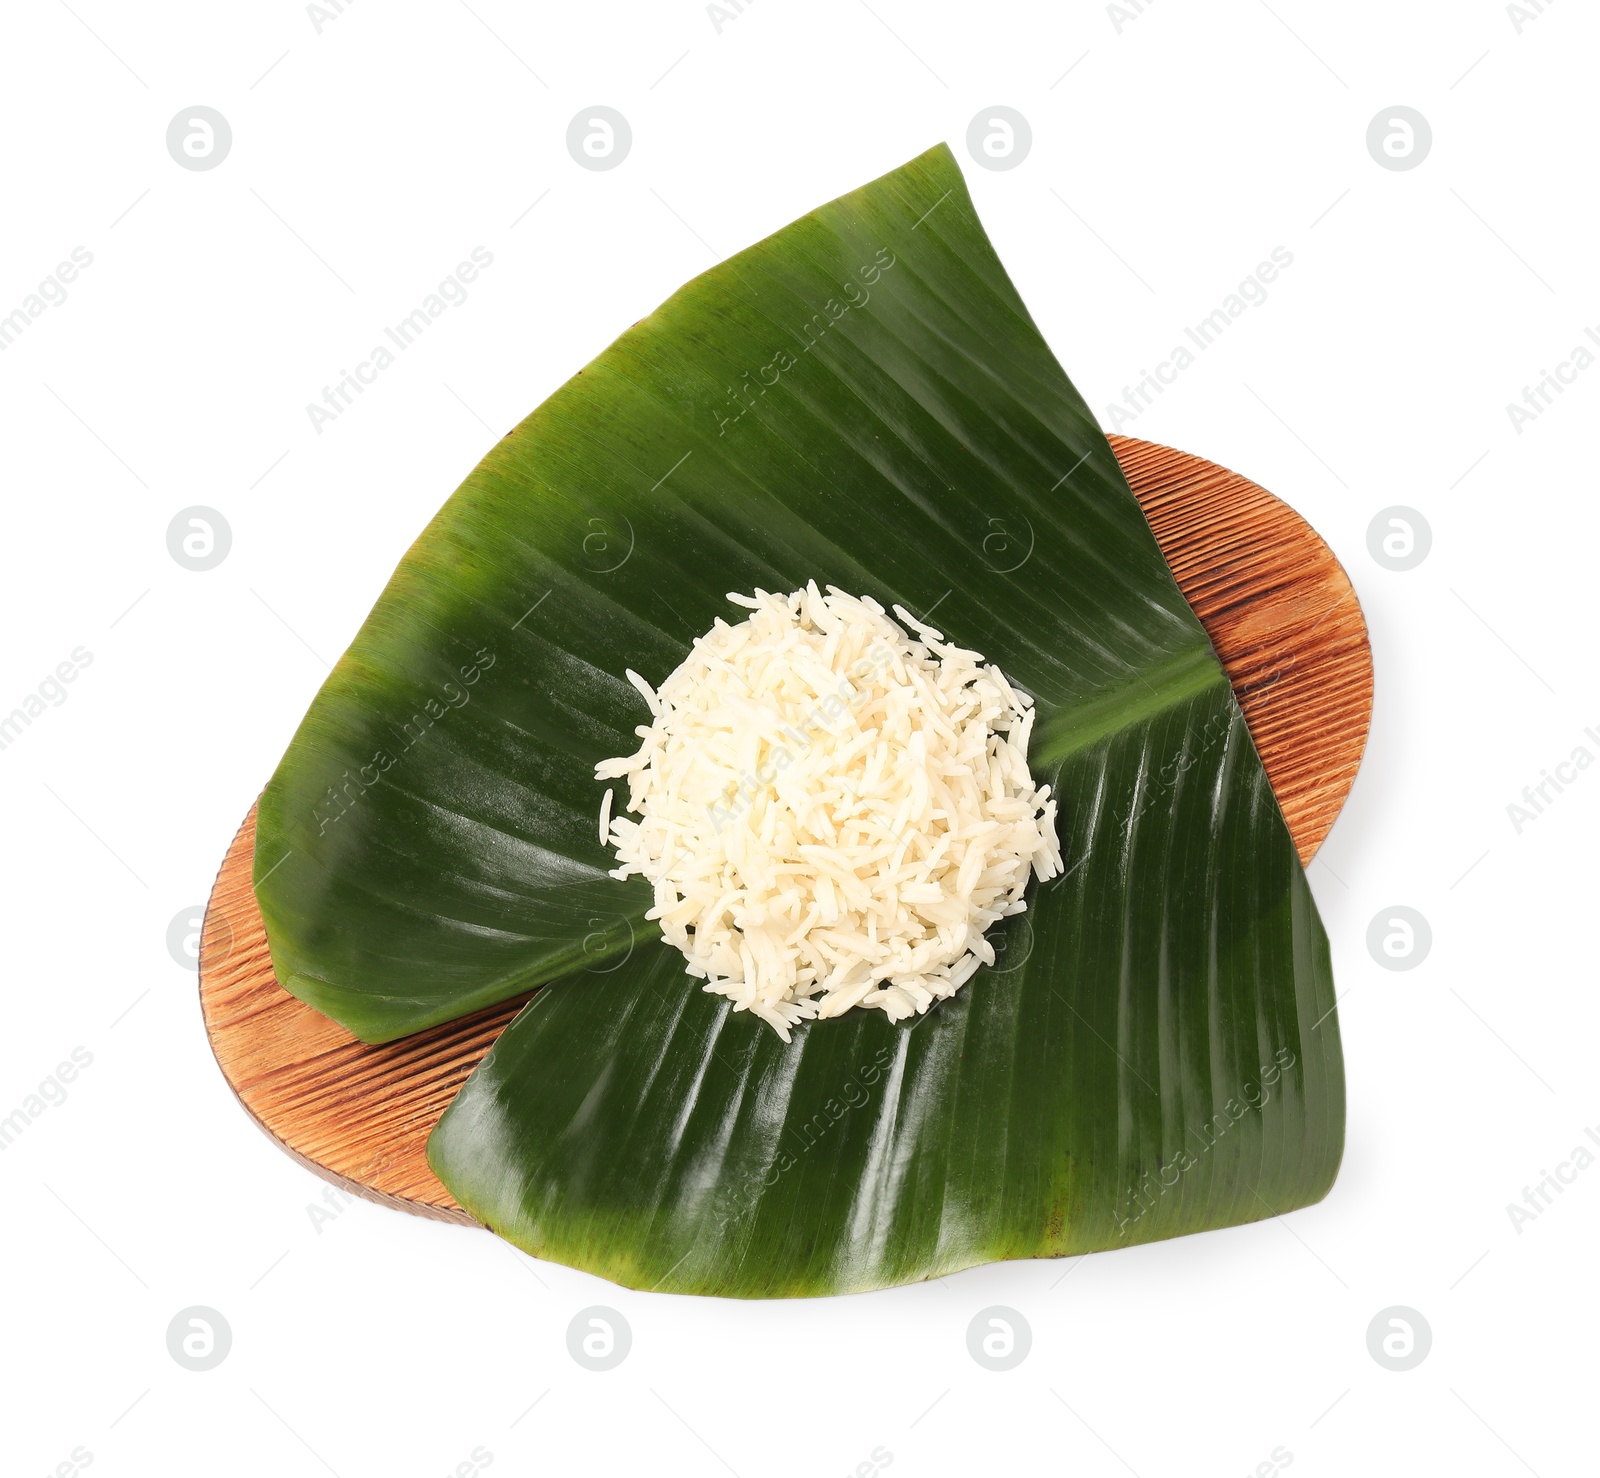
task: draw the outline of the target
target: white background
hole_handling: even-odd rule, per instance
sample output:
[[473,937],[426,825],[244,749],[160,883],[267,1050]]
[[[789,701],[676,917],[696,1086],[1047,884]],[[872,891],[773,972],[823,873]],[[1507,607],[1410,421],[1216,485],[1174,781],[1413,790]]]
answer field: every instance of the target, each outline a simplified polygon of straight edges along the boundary
[[[497,1471],[850,1474],[884,1448],[896,1473],[1243,1474],[1274,1461],[1301,1474],[1591,1471],[1598,1164],[1519,1230],[1506,1210],[1597,1126],[1593,839],[1600,769],[1587,771],[1518,833],[1506,808],[1600,726],[1593,642],[1597,366],[1519,433],[1505,409],[1596,326],[1594,12],[1569,3],[1517,24],[1501,3],[1150,2],[1118,23],[1102,4],[915,5],[906,0],[761,0],[720,25],[687,0],[532,8],[500,0],[366,0],[317,27],[301,5],[15,0],[5,8],[0,316],[81,245],[94,263],[0,355],[2,713],[83,645],[94,661],[0,756],[7,1027],[0,1033],[0,1116],[21,1105],[77,1046],[94,1062],[0,1154],[4,1250],[0,1469],[34,1476],[78,1455],[106,1474],[444,1475],[488,1452]],[[167,953],[168,921],[203,902],[225,847],[316,689],[410,540],[496,437],[675,287],[729,253],[945,138],[957,149],[986,225],[1049,341],[1100,416],[1278,245],[1295,258],[1269,293],[1126,431],[1198,452],[1262,481],[1312,520],[1351,571],[1370,624],[1378,684],[1370,747],[1348,808],[1310,874],[1333,942],[1350,1090],[1344,1170],[1326,1202],[1272,1222],[1062,1263],[1012,1263],[871,1296],[760,1305],[642,1295],[524,1257],[490,1236],[356,1203],[317,1230],[323,1187],[248,1123],[206,1049],[192,975]],[[478,245],[495,263],[424,339],[320,435],[304,409]],[[634,1349],[614,1372],[584,1371],[566,1353],[567,1321],[593,1303],[624,1312]],[[567,122],[594,103],[622,111],[635,140],[620,168],[587,173],[565,151]],[[164,146],[169,119],[197,103],[225,114],[235,142],[214,171],[181,170]],[[1034,1332],[1028,1360],[997,1375],[968,1357],[967,1323],[995,1303],[1021,1311]],[[168,556],[167,523],[193,503],[221,510],[235,542],[219,568],[195,574]],[[1032,153],[1006,173],[978,168],[964,144],[974,114],[1002,103],[1030,120]],[[221,1310],[234,1333],[227,1360],[195,1374],[167,1355],[167,1323],[190,1304]],[[1366,151],[1368,121],[1398,103],[1430,120],[1433,151],[1414,171],[1384,170]],[[1431,922],[1432,952],[1410,972],[1382,970],[1366,949],[1368,922],[1401,903]],[[1397,1374],[1368,1355],[1368,1322],[1391,1304],[1420,1310],[1434,1333],[1426,1361]],[[1434,547],[1418,568],[1395,573],[1368,554],[1368,522],[1396,503],[1426,516]]]

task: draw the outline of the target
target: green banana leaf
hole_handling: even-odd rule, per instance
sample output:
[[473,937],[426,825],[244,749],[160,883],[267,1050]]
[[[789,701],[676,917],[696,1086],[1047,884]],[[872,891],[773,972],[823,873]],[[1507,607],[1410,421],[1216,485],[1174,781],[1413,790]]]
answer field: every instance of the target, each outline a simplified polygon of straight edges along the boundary
[[[1290,837],[1220,663],[1178,588],[1101,432],[1029,317],[977,219],[957,166],[942,145],[710,270],[626,333],[495,447],[414,545],[305,719],[261,802],[254,874],[276,970],[286,988],[371,1041],[389,1040],[544,984],[470,1079],[429,1140],[429,1162],[463,1207],[525,1250],[638,1287],[750,1297],[825,1294],[901,1283],[996,1259],[1078,1253],[1253,1220],[1318,1200],[1333,1182],[1343,1145],[1343,1076],[1326,939]],[[790,1044],[695,981],[645,918],[647,885],[612,881],[597,830],[596,760],[633,750],[646,709],[624,669],[660,682],[740,590],[791,591],[810,579],[904,605],[995,662],[1037,701],[1033,773],[1056,787],[1067,875],[1030,890],[1028,911],[995,928],[999,962],[925,1017],[897,1025],[870,1011],[800,1026]]]

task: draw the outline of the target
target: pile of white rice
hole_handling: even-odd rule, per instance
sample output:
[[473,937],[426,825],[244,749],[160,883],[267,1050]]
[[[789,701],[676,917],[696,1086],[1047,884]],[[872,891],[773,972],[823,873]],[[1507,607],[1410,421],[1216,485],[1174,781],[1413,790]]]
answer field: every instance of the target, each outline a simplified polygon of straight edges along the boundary
[[800,1020],[874,1006],[898,1021],[954,994],[995,953],[983,934],[999,918],[1021,912],[1030,870],[1047,880],[1063,871],[1050,788],[1034,786],[1026,757],[1035,709],[1001,672],[896,606],[913,639],[876,602],[812,584],[790,595],[727,596],[752,614],[736,626],[719,619],[657,691],[629,670],[653,717],[637,753],[598,764],[597,779],[628,779],[631,819],[612,815],[613,791],[605,791],[599,833],[617,849],[619,880],[638,873],[651,881],[664,940],[683,952],[689,973],[771,1024],[785,1040]]

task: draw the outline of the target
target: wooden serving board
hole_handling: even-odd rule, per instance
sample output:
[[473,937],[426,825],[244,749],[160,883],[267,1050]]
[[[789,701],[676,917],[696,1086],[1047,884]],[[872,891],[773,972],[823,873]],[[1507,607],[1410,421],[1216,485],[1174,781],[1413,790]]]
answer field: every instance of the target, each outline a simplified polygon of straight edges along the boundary
[[[1110,442],[1186,597],[1207,630],[1232,683],[1303,862],[1309,862],[1334,822],[1354,780],[1367,736],[1372,702],[1372,665],[1365,624],[1353,587],[1333,554],[1306,522],[1267,491],[1215,464],[1160,445],[1114,436]],[[251,883],[256,811],[252,808],[227,852],[207,907],[200,950],[200,996],[206,1029],[224,1076],[255,1123],[301,1164],[353,1194],[429,1217],[473,1225],[426,1164],[425,1143],[436,1121],[504,1027],[528,999],[526,995],[397,1042],[370,1046],[284,991],[276,981]]]

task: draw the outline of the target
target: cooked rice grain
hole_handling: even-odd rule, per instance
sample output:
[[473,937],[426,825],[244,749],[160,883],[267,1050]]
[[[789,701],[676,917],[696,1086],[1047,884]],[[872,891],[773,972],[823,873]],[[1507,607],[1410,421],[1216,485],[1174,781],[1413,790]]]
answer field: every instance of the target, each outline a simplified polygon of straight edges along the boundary
[[728,596],[752,614],[736,626],[719,619],[657,691],[629,670],[653,717],[636,754],[601,762],[595,776],[629,782],[628,816],[611,816],[611,791],[602,802],[600,829],[617,851],[616,878],[642,875],[652,883],[663,939],[683,952],[689,973],[769,1023],[786,1040],[797,1021],[869,1006],[900,1020],[954,994],[995,953],[983,933],[1000,918],[1020,912],[1030,873],[1047,880],[1063,871],[1050,786],[1035,787],[1026,759],[1035,708],[998,670],[895,606],[905,631],[874,600],[811,584],[789,595]]

